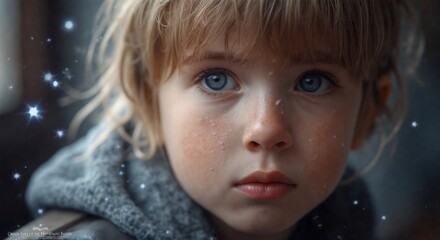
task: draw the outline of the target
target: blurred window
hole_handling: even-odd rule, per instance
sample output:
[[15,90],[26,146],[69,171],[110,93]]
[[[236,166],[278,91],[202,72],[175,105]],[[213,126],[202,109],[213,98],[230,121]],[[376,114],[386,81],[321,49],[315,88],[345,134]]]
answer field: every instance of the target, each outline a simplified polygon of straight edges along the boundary
[[13,109],[18,105],[22,90],[19,69],[20,69],[19,65],[20,59],[18,58],[20,45],[19,28],[20,24],[19,7],[20,1],[14,0],[0,0],[0,114],[4,113]]

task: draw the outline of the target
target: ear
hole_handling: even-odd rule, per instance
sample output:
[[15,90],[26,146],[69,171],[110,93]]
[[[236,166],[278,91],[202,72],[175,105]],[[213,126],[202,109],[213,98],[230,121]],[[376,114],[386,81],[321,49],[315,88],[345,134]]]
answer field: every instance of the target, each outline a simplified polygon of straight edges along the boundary
[[356,149],[360,148],[368,137],[372,132],[374,128],[376,118],[382,113],[391,94],[392,90],[392,82],[390,74],[385,74],[380,76],[374,84],[372,91],[365,91],[364,94],[363,105],[360,111],[354,137],[353,138],[351,149]]

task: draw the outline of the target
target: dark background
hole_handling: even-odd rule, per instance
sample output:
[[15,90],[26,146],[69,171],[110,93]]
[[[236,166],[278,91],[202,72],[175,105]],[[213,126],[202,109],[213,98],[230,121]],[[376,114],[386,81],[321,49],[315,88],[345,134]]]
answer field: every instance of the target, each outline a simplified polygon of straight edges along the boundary
[[[17,64],[6,65],[5,68],[14,68],[19,74],[17,81],[22,81],[12,91],[17,91],[19,99],[8,111],[0,112],[0,239],[32,219],[24,203],[24,194],[27,183],[33,171],[53,154],[56,150],[72,141],[65,137],[56,138],[55,129],[66,129],[74,113],[82,103],[77,103],[68,107],[60,107],[59,99],[66,95],[61,88],[51,88],[43,79],[44,73],[51,72],[64,86],[73,85],[84,79],[85,57],[87,47],[92,37],[91,29],[100,1],[78,0],[0,0],[0,8],[8,7],[8,2],[15,2],[16,8],[10,8],[19,16],[18,31],[15,37],[19,47],[14,55],[5,56],[0,54],[0,59],[13,58]],[[421,26],[425,36],[426,46],[425,54],[420,65],[419,74],[422,83],[412,82],[408,83],[409,104],[406,119],[398,136],[398,144],[392,156],[385,154],[375,168],[365,176],[375,200],[379,233],[382,239],[440,239],[440,71],[438,66],[440,62],[440,14],[440,2],[432,0],[415,1],[420,16]],[[26,104],[41,104],[43,119],[30,121],[25,113],[27,109]],[[73,20],[74,27],[70,32],[64,29],[65,20]],[[0,28],[0,44],[6,36],[5,28]],[[0,96],[0,101],[6,101],[8,96]],[[15,173],[21,174],[19,180],[13,177]],[[0,81],[6,81],[0,71]],[[417,127],[412,126],[413,121],[417,122]],[[65,72],[67,67],[71,77]]]

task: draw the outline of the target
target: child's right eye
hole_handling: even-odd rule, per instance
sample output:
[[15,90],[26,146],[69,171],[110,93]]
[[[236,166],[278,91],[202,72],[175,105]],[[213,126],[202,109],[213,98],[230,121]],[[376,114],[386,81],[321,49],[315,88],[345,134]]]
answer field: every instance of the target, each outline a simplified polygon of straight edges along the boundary
[[210,71],[206,71],[199,77],[200,85],[202,86],[203,90],[208,92],[211,93],[216,93],[224,91],[234,90],[238,90],[239,86],[230,74],[223,70],[208,70]]

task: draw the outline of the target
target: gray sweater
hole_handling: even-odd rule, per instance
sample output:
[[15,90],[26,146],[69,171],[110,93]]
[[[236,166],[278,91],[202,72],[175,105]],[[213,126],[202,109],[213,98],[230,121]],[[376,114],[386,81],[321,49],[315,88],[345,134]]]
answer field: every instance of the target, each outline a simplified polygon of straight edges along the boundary
[[[39,212],[57,208],[76,210],[93,215],[105,220],[97,220],[85,227],[77,229],[67,239],[127,239],[131,236],[136,239],[215,239],[215,234],[206,218],[204,210],[187,196],[175,179],[164,153],[159,153],[152,159],[147,161],[136,158],[125,142],[115,132],[86,159],[80,158],[100,133],[102,126],[92,129],[86,136],[75,143],[61,150],[35,172],[26,191],[26,201],[33,214],[38,217]],[[346,187],[339,187],[328,199],[300,221],[292,239],[372,239],[374,227],[374,216],[365,185],[362,181]],[[354,205],[353,200],[358,200],[359,204]]]

